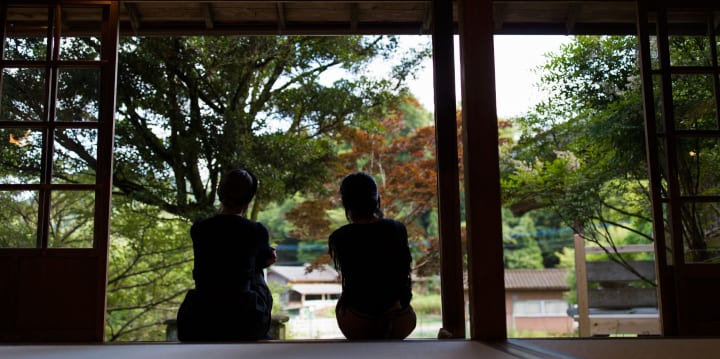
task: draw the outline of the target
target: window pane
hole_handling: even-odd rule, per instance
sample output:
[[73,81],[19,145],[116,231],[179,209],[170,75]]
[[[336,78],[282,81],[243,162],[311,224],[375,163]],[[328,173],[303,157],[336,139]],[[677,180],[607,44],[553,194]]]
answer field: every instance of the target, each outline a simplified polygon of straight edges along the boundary
[[28,129],[16,128],[14,129],[0,129],[0,184],[34,184],[40,182],[42,145],[42,132],[34,129]]
[[537,315],[542,313],[541,301],[537,300],[527,300],[525,301],[520,301],[513,303],[513,315]]
[[7,68],[3,69],[2,86],[2,98],[0,104],[0,121],[40,121],[44,118],[45,104],[45,82],[46,70],[37,68]]
[[4,59],[9,60],[45,60],[47,52],[47,26],[48,12],[47,8],[31,7],[8,7],[7,20]]
[[91,248],[93,244],[94,214],[95,194],[91,191],[53,191],[51,197],[50,228],[48,242],[48,247],[57,248]]
[[[706,36],[674,36],[669,38],[670,58],[671,66],[707,66],[711,65],[711,55],[709,38]],[[705,26],[701,22],[698,26]]]
[[53,162],[53,183],[76,183],[91,184],[95,183],[95,175],[94,166],[97,156],[97,129],[58,129],[55,133],[55,142]]
[[550,315],[554,315],[567,316],[568,303],[562,300],[546,300],[544,303],[544,314]]
[[649,36],[650,54],[651,68],[654,69],[659,69],[660,67],[659,54],[657,44],[657,37],[655,36]]
[[659,134],[665,132],[665,126],[663,114],[662,88],[662,79],[660,75],[652,75],[653,85],[654,100],[655,108],[655,112],[656,130]]
[[676,129],[681,130],[698,130],[717,129],[717,116],[713,86],[713,75],[672,75],[674,120]]
[[98,120],[99,102],[98,104],[100,81],[100,69],[61,69],[59,73],[59,78],[56,116],[58,121],[64,121],[85,122]]
[[707,195],[720,195],[720,139],[716,138],[679,138],[677,145],[677,162],[678,178],[681,194],[690,196]]
[[84,36],[82,37],[62,37],[61,39],[60,60],[93,60],[100,61],[100,40],[98,36]]
[[666,147],[664,138],[658,138],[657,143],[657,155],[660,174],[661,198],[666,199],[668,196],[668,190],[667,181],[669,177],[668,167],[668,163],[665,148]]
[[0,232],[0,248],[31,248],[36,247],[37,239],[38,196],[38,193],[33,191],[0,191],[0,200],[3,204],[0,208],[0,223],[4,224]]
[[102,27],[102,7],[71,7],[65,6],[63,9],[63,22],[61,32],[62,34],[60,48],[60,60],[100,60],[100,38]]
[[685,258],[686,262],[704,263],[720,263],[720,203],[686,203],[682,206],[683,242],[685,246]]

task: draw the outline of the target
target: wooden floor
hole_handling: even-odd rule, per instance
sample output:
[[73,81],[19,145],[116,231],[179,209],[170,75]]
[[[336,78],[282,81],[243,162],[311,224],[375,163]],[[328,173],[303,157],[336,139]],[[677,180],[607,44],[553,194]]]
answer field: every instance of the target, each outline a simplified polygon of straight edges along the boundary
[[[591,359],[622,358],[649,359],[670,358],[691,359],[720,358],[720,338],[701,338],[695,339],[663,338],[593,338],[591,339],[530,339],[522,340],[523,346],[538,347],[549,352],[561,352],[571,358],[586,358]],[[521,340],[509,340],[516,343]]]
[[710,339],[513,339],[500,343],[488,343],[463,340],[408,340],[400,342],[360,342],[332,341],[273,342],[240,344],[188,344],[166,343],[74,345],[0,345],[0,358],[7,359],[117,359],[121,358],[144,359],[222,359],[226,358],[313,359],[338,358],[342,359],[379,358],[405,359],[522,358],[530,359],[559,358],[654,358],[678,358],[687,359],[720,358],[720,339]]

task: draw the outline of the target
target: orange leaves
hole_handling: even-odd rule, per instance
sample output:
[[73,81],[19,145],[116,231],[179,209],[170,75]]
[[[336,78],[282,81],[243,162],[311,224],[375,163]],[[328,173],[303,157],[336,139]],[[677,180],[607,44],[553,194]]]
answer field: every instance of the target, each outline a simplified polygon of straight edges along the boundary
[[286,218],[295,225],[292,231],[291,236],[295,238],[327,238],[331,230],[330,225],[332,224],[326,215],[326,210],[333,207],[329,198],[328,197],[310,201],[306,201],[301,203],[291,210],[286,213]]
[[383,208],[388,216],[393,217],[407,224],[412,222],[419,216],[432,210],[436,205],[436,189],[435,134],[433,126],[426,126],[414,130],[408,127],[402,115],[388,117],[381,122],[378,130],[371,133],[359,130],[353,141],[352,147],[356,157],[361,165],[357,170],[369,172],[379,178],[379,183],[383,201]]
[[[300,204],[285,216],[296,226],[292,234],[295,238],[310,238],[317,239],[328,238],[330,222],[325,215],[326,209],[338,207],[337,186],[341,177],[351,172],[362,171],[372,174],[377,179],[381,195],[383,209],[388,217],[395,218],[409,225],[419,217],[431,211],[436,207],[436,198],[437,178],[435,156],[435,135],[434,126],[423,126],[419,124],[430,122],[426,112],[418,112],[408,115],[399,110],[393,112],[370,129],[357,129],[351,132],[344,132],[347,150],[338,156],[339,160],[332,170],[337,176],[327,179],[329,192],[317,195],[318,199]],[[411,112],[422,108],[416,100],[407,99]],[[414,235],[419,238],[428,237],[422,228]],[[408,119],[410,115],[415,116],[411,120],[415,125],[409,124]]]
[[10,133],[9,138],[9,143],[19,147],[23,147],[28,144],[28,139],[30,134],[30,130],[27,130],[21,137],[17,138],[16,139],[12,133]]

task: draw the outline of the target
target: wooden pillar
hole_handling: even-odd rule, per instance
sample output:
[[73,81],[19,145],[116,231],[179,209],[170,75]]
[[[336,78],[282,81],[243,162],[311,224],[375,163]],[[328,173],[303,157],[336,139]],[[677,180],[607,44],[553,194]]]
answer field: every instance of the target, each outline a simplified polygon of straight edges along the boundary
[[658,288],[658,302],[662,332],[664,336],[678,335],[675,282],[672,263],[672,258],[668,258],[667,240],[661,192],[662,188],[661,165],[658,156],[658,131],[656,121],[655,98],[652,74],[650,42],[651,33],[649,17],[650,9],[648,5],[649,0],[637,1],[637,28],[640,50],[639,54],[643,95],[643,105],[646,147],[646,153],[649,182],[651,190],[651,204],[653,223],[653,234],[655,250],[655,259]]
[[116,98],[117,70],[119,39],[119,1],[113,1],[107,6],[103,7],[103,23],[101,57],[105,62],[102,66],[101,73],[102,83],[100,91],[100,104],[97,159],[96,178],[96,195],[94,249],[97,254],[97,260],[98,270],[96,278],[97,288],[103,288],[97,294],[97,310],[96,317],[99,325],[96,334],[99,342],[102,342],[104,338],[106,307],[107,280],[112,188],[112,176]]
[[465,338],[465,321],[463,279],[463,259],[460,224],[460,200],[459,196],[458,151],[456,116],[452,5],[452,1],[433,0],[433,27],[432,31],[435,115],[439,221],[441,265],[441,287],[443,328],[450,332],[452,338]]
[[458,0],[462,89],[464,176],[466,203],[466,214],[471,338],[475,340],[503,340],[507,338],[505,316],[503,254],[500,185],[498,149],[498,129],[497,125],[494,66],[492,0]]
[[587,278],[585,245],[583,236],[579,233],[575,233],[573,236],[574,241],[575,255],[576,296],[577,296],[578,313],[579,335],[581,337],[590,337],[589,307],[588,294],[588,285]]

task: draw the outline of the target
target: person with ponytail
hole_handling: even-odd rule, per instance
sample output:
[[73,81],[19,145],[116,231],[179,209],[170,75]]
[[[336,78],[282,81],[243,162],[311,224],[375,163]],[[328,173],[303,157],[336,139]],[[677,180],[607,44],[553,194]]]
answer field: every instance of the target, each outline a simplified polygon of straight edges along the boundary
[[334,231],[329,238],[329,253],[341,276],[342,284],[342,294],[336,306],[336,317],[338,325],[345,337],[350,340],[405,339],[416,327],[416,316],[410,302],[412,297],[411,284],[411,257],[408,241],[406,227],[396,220],[385,218],[380,206],[380,197],[377,185],[373,177],[366,173],[356,172],[343,178],[340,188],[340,193],[346,216],[349,223]]
[[276,261],[275,250],[270,246],[268,231],[263,225],[246,218],[246,213],[258,187],[258,179],[248,169],[235,169],[225,174],[221,179],[217,191],[221,204],[219,213],[209,218],[195,222],[190,231],[193,244],[194,258],[193,278],[195,282],[195,288],[189,291],[179,309],[177,319],[179,340],[185,342],[215,342],[250,341],[267,338],[271,319],[272,297],[264,277],[263,269]]

